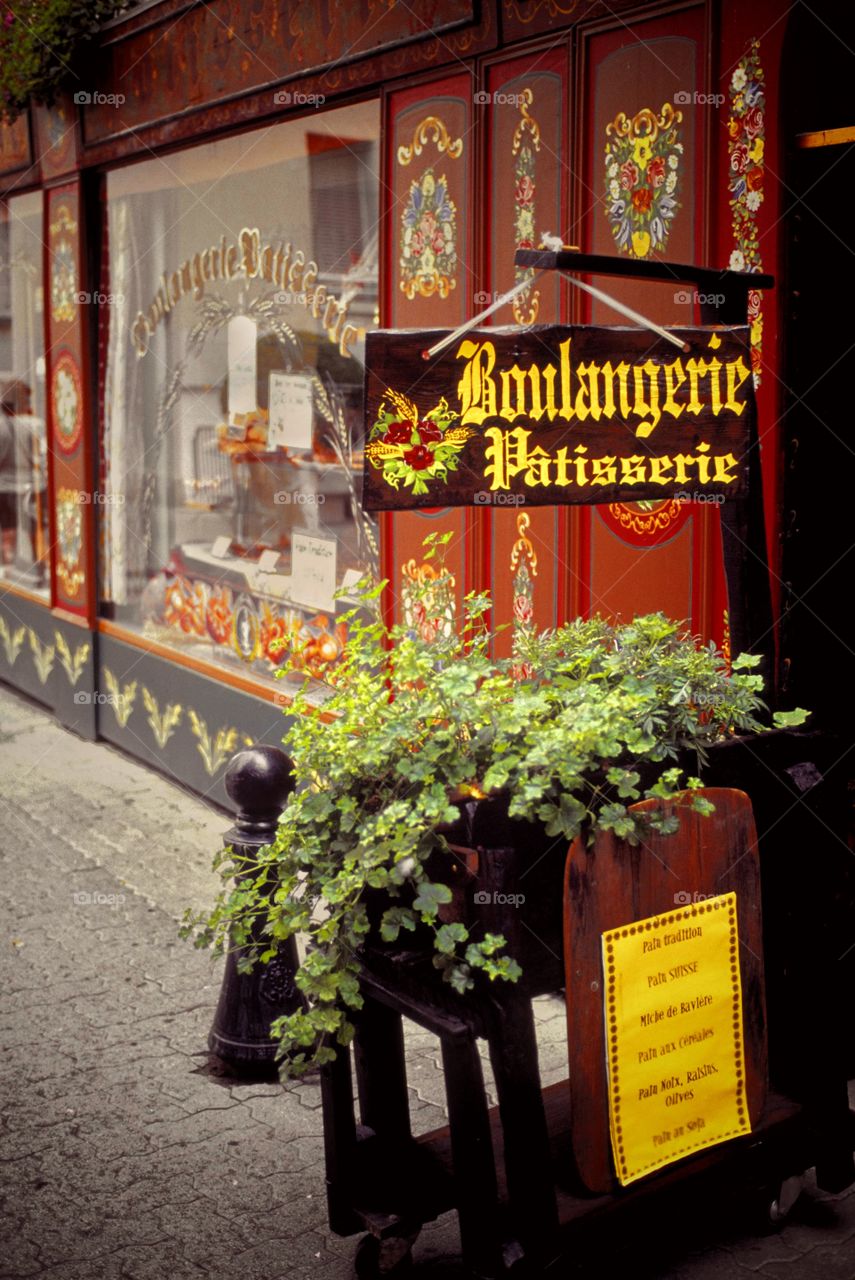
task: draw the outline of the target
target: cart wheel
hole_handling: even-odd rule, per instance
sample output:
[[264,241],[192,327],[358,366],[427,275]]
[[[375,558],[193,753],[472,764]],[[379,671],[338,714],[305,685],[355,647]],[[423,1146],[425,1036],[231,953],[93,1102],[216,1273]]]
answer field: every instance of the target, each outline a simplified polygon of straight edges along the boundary
[[357,1247],[354,1262],[355,1275],[360,1280],[398,1280],[408,1275],[412,1268],[412,1246],[417,1234],[412,1236],[394,1236],[381,1240],[370,1234],[363,1237]]
[[778,1185],[767,1205],[767,1211],[768,1221],[775,1226],[782,1224],[786,1221],[802,1192],[804,1181],[804,1175],[795,1175],[784,1180]]

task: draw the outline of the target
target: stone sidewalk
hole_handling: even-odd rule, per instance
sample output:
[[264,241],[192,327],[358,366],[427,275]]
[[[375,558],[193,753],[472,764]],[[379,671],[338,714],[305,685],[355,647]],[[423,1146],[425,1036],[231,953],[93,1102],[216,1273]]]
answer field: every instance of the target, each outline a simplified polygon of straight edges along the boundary
[[[45,713],[0,687],[0,828],[2,832],[0,1038],[2,1073],[0,1277],[46,1276],[61,1280],[304,1280],[344,1280],[351,1276],[355,1240],[340,1240],[327,1232],[319,1089],[312,1081],[292,1086],[231,1084],[207,1074],[205,1044],[220,984],[221,966],[176,937],[184,906],[205,907],[219,886],[208,866],[228,820],[105,745],[83,743],[55,725]],[[634,1278],[725,1280],[750,1273],[791,1280],[855,1280],[855,1194],[826,1197],[808,1187],[787,1226],[776,1234],[752,1235],[752,1225],[692,1203],[650,1214],[548,1273],[589,1277],[631,1269]],[[416,1029],[407,1038],[415,1129],[444,1123],[438,1044]],[[415,1247],[416,1273],[430,1280],[460,1278],[454,1215],[426,1228]],[[544,1076],[554,1081],[565,1075],[563,1002],[544,998],[537,1011]]]

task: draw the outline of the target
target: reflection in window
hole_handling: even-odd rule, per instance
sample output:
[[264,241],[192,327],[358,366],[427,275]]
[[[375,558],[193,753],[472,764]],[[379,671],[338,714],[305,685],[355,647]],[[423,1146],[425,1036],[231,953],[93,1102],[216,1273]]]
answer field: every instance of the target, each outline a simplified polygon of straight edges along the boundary
[[46,429],[42,269],[42,196],[37,193],[11,198],[0,212],[0,531],[0,579],[47,594],[48,584]]
[[265,675],[287,660],[277,641],[291,644],[287,662],[328,680],[345,638],[341,615],[353,606],[345,594],[378,560],[375,528],[361,510],[363,331],[377,322],[378,108],[372,103],[332,111],[116,171],[107,177],[109,284],[101,291],[109,310],[104,423],[101,591],[104,611],[120,623],[165,644]]

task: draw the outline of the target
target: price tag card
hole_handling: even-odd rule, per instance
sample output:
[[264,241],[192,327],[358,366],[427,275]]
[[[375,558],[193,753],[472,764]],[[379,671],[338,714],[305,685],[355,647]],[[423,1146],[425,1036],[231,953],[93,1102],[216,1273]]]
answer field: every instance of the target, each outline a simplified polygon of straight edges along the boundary
[[275,549],[264,550],[258,560],[258,570],[263,573],[273,573],[276,569],[279,558],[279,551]]
[[291,598],[297,603],[325,612],[334,612],[335,606],[337,548],[335,541],[315,537],[295,530],[291,536],[292,561]]
[[298,450],[311,450],[313,445],[313,397],[311,380],[308,376],[271,372],[269,376],[269,405],[268,448],[280,447]]
[[611,1141],[617,1177],[623,1186],[699,1150],[750,1132],[742,1034],[742,1005],[735,893],[726,893],[687,907],[608,931],[602,934]]
[[232,540],[230,535],[223,535],[216,539],[211,548],[211,555],[217,558],[223,558],[228,554]]

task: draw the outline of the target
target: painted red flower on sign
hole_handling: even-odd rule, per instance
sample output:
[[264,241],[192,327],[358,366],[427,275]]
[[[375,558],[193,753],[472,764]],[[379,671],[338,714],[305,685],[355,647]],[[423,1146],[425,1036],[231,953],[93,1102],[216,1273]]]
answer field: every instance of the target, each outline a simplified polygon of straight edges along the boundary
[[650,185],[654,188],[658,188],[663,184],[666,174],[666,165],[664,157],[660,156],[656,156],[648,163],[647,174]]
[[410,442],[412,432],[412,428],[411,424],[397,421],[390,424],[383,438],[384,443],[397,444],[406,444]]
[[436,424],[428,420],[421,420],[417,428],[421,444],[426,445],[432,442],[439,442],[442,438],[442,432]]
[[748,191],[757,191],[762,189],[763,183],[763,168],[756,166],[746,173],[746,180]]
[[638,170],[635,164],[631,161],[627,161],[620,166],[620,187],[624,190],[630,190],[635,187],[639,176]]
[[421,443],[404,454],[403,457],[404,462],[414,470],[418,471],[423,470],[431,466],[435,460],[432,452]]
[[651,189],[647,187],[641,187],[632,192],[632,203],[634,208],[640,212],[645,213],[650,210],[653,198]]

